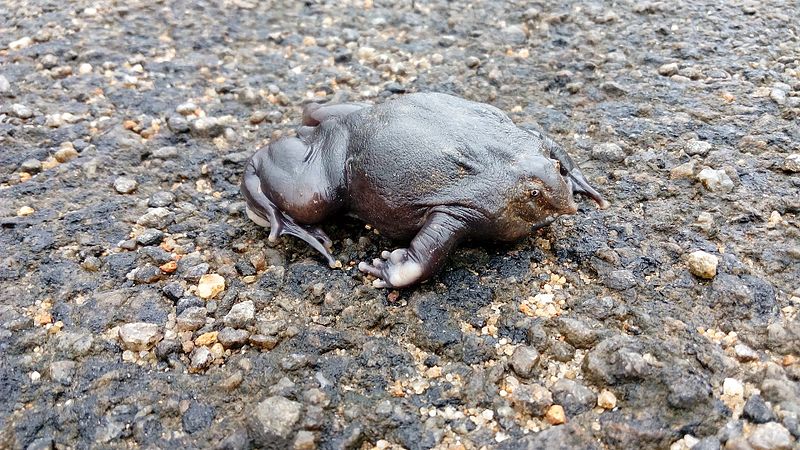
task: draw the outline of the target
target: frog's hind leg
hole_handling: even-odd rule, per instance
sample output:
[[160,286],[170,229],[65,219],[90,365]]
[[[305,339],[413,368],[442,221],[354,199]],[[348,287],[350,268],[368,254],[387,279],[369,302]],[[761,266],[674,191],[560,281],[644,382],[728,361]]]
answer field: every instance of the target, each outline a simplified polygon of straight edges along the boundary
[[291,217],[281,211],[263,192],[261,188],[260,180],[251,161],[248,166],[242,181],[243,186],[241,190],[245,195],[247,202],[247,216],[259,226],[270,226],[269,242],[276,242],[281,235],[290,235],[301,239],[323,255],[331,267],[337,267],[337,262],[330,251],[332,240],[318,227],[297,224]]

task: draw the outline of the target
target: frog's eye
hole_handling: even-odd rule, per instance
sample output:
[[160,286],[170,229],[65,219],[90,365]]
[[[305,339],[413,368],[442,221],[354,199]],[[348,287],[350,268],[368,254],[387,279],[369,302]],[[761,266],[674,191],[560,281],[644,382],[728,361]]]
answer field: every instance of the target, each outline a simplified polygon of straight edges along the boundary
[[531,198],[535,198],[539,196],[540,195],[540,191],[535,189],[529,192],[531,193],[529,194]]

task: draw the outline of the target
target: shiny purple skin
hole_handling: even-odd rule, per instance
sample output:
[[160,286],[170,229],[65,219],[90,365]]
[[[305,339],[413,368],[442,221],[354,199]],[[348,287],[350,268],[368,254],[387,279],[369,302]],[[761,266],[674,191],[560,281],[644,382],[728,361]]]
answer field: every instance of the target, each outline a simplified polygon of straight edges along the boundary
[[256,152],[248,164],[241,186],[248,208],[248,215],[259,224],[270,226],[270,241],[286,234],[301,238],[322,254],[333,268],[338,264],[330,252],[331,240],[316,224],[336,214],[349,213],[376,227],[386,237],[411,240],[409,247],[383,252],[380,258],[358,264],[360,270],[377,278],[372,283],[378,287],[403,287],[422,282],[436,273],[456,245],[465,238],[513,241],[528,235],[532,230],[550,224],[557,216],[576,213],[575,193],[587,195],[605,209],[609,203],[592,188],[566,152],[549,138],[517,127],[500,109],[444,94],[424,93],[407,95],[376,105],[353,103],[308,106],[304,112],[303,124],[295,137],[283,138]]

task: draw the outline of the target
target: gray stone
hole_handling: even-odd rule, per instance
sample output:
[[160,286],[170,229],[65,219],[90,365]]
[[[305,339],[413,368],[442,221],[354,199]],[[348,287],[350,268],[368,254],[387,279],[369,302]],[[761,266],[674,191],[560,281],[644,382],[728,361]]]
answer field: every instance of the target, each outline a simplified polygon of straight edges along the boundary
[[53,381],[57,382],[65,386],[69,386],[72,381],[76,366],[76,362],[69,360],[54,361],[50,366],[50,375]]
[[195,103],[191,102],[185,102],[180,104],[176,108],[176,112],[182,115],[189,115],[194,114],[198,107]]
[[155,208],[150,208],[147,213],[143,215],[137,220],[137,224],[145,227],[163,229],[172,224],[175,219],[175,214],[163,207],[159,207]]
[[37,173],[41,171],[42,165],[41,161],[35,158],[29,158],[24,161],[20,166],[20,170],[26,172],[33,174]]
[[11,85],[7,78],[5,76],[1,75],[0,76],[0,95],[6,95],[11,93]]
[[629,270],[621,269],[623,270],[615,270],[608,273],[603,277],[603,282],[606,287],[616,290],[625,290],[636,286],[638,282],[634,274]]
[[699,155],[703,156],[707,154],[712,146],[710,142],[697,140],[691,139],[693,140],[688,141],[685,148],[685,152],[689,155]]
[[670,76],[674,75],[678,73],[679,67],[678,63],[668,63],[661,65],[658,69],[658,73],[663,76]]
[[248,300],[234,305],[229,312],[224,318],[224,324],[229,327],[234,328],[244,328],[253,324],[255,315],[255,307],[253,301]]
[[211,138],[216,137],[222,134],[228,124],[228,120],[224,118],[219,118],[207,116],[208,117],[202,117],[195,120],[190,123],[190,128],[193,134],[199,137]]
[[788,430],[780,424],[775,422],[770,422],[756,426],[749,438],[748,441],[755,450],[788,450],[792,448],[794,440]]
[[523,345],[516,348],[512,354],[510,363],[512,368],[517,375],[524,378],[528,378],[532,376],[540,360],[539,352],[533,347]]
[[172,204],[175,200],[175,195],[168,191],[159,191],[153,194],[152,194],[148,201],[148,206],[152,208],[166,207]]
[[701,182],[706,189],[712,192],[730,192],[734,187],[734,183],[724,170],[721,169],[717,170],[706,167],[697,174],[697,180]]
[[708,436],[699,440],[692,448],[692,450],[720,450],[721,446],[719,440],[714,436]]
[[569,318],[561,318],[558,323],[559,332],[563,335],[567,342],[576,348],[584,349],[592,347],[597,340],[597,333],[586,323],[580,320]]
[[121,194],[128,194],[134,191],[138,186],[138,182],[132,178],[126,177],[119,177],[115,179],[113,184],[116,191]]
[[133,278],[136,283],[145,284],[149,284],[154,283],[160,280],[162,276],[161,270],[157,267],[149,265],[147,265],[137,269],[133,274]]
[[520,411],[538,417],[544,416],[548,409],[553,403],[553,397],[551,392],[543,386],[536,384],[522,384],[512,391],[510,395],[510,399],[513,406]]
[[176,327],[177,331],[195,331],[203,327],[206,323],[207,311],[205,307],[192,306],[185,309],[180,313],[176,320]]
[[291,435],[295,424],[300,420],[302,409],[301,404],[281,396],[272,396],[267,398],[258,404],[253,412],[252,417],[251,426],[256,435],[262,439],[258,440],[271,439],[287,440]]
[[250,335],[249,331],[227,327],[220,331],[217,337],[218,341],[226,348],[239,348],[246,344]]
[[190,361],[190,371],[195,372],[200,372],[204,370],[210,366],[213,361],[213,356],[210,351],[207,347],[203,346],[204,347],[198,347],[193,350],[191,354]]
[[157,245],[160,244],[164,237],[164,233],[157,229],[149,228],[142,231],[136,239],[139,244],[145,246]]
[[625,159],[626,155],[623,149],[617,143],[604,143],[595,145],[592,149],[591,154],[592,159],[610,162],[621,162]]
[[178,157],[178,151],[176,147],[172,146],[165,146],[157,149],[153,151],[152,156],[153,158],[166,159],[170,159]]
[[744,406],[742,416],[751,422],[760,424],[776,420],[771,409],[760,395],[752,395],[747,401]]
[[523,44],[526,42],[527,38],[526,34],[522,26],[516,24],[512,25],[509,25],[501,30],[501,36],[504,42],[508,44],[517,45]]
[[122,325],[119,329],[119,336],[124,346],[128,349],[135,351],[147,350],[155,344],[160,339],[161,335],[158,324],[143,322],[135,323],[129,323]]
[[22,119],[28,119],[33,117],[34,113],[32,109],[24,105],[16,103],[11,106],[11,114],[15,117]]
[[188,268],[184,274],[184,279],[191,281],[198,281],[203,275],[207,274],[210,268],[210,265],[206,263],[201,263],[195,265]]
[[585,386],[575,381],[567,379],[561,379],[556,382],[551,389],[553,394],[554,403],[562,406],[568,416],[574,416],[589,410],[597,404],[597,395]]

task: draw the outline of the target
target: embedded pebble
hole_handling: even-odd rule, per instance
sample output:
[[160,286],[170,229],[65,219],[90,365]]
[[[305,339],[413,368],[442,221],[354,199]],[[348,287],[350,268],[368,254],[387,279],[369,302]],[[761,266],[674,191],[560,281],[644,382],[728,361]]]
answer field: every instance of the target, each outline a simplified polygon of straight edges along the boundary
[[166,208],[160,207],[150,208],[147,213],[137,219],[137,224],[145,227],[163,229],[173,223],[175,218],[174,214]]
[[613,409],[616,407],[617,399],[615,395],[610,391],[604,390],[600,392],[597,398],[597,405],[602,408],[607,409]]
[[129,323],[122,325],[119,329],[119,338],[127,349],[134,351],[148,350],[157,342],[161,335],[159,325],[152,323],[139,322],[135,323]]
[[734,346],[734,350],[737,360],[744,362],[756,361],[760,359],[758,353],[754,350],[748,346],[744,344],[737,344]]
[[177,331],[195,331],[201,328],[206,324],[207,310],[205,307],[193,306],[185,309],[179,314],[176,320],[176,327]]
[[547,411],[545,415],[545,420],[552,425],[558,425],[562,424],[566,422],[566,417],[564,409],[561,405],[552,405]]
[[247,343],[250,333],[244,330],[227,327],[220,331],[217,337],[218,341],[226,348],[239,348]]
[[744,388],[743,384],[739,380],[732,378],[725,378],[723,384],[723,394],[727,396],[734,397],[742,397],[744,393]]
[[719,261],[717,257],[707,252],[698,250],[689,254],[687,258],[687,265],[691,273],[701,278],[707,279],[711,279],[715,277],[717,273],[717,268]]
[[22,104],[16,103],[11,106],[11,113],[16,117],[20,119],[28,119],[33,117],[34,113],[32,109]]
[[794,439],[786,428],[781,424],[774,422],[770,422],[761,425],[757,425],[748,439],[749,444],[756,450],[788,450],[793,447]]
[[138,187],[138,183],[134,179],[127,177],[119,177],[115,179],[113,184],[116,191],[121,194],[128,194],[134,191]]
[[524,378],[528,378],[532,376],[536,367],[538,366],[540,358],[539,352],[534,347],[526,346],[519,346],[514,351],[511,357],[511,366],[516,374]]
[[783,169],[789,172],[796,173],[800,172],[800,153],[795,153],[787,156],[784,160],[783,165]]
[[148,228],[143,231],[138,235],[136,239],[139,244],[145,246],[150,246],[160,244],[164,237],[164,233],[160,230],[152,228]]
[[213,361],[213,356],[210,349],[204,346],[202,346],[194,349],[191,354],[190,359],[190,371],[196,373],[201,372],[209,367]]
[[294,426],[300,419],[302,408],[300,403],[293,401],[281,396],[273,396],[267,398],[258,404],[253,412],[252,416],[257,427],[257,432],[269,439],[270,437],[284,439],[288,437],[292,431]]
[[214,297],[221,292],[225,290],[225,280],[221,275],[212,273],[213,274],[206,274],[201,276],[197,287],[197,295],[201,298],[208,300]]
[[685,151],[689,156],[698,155],[703,156],[707,154],[712,147],[711,143],[705,141],[695,140],[691,140],[686,143]]
[[611,162],[621,162],[625,160],[626,155],[623,149],[617,143],[604,143],[593,146],[591,153],[592,158],[596,160]]
[[20,50],[30,46],[33,42],[32,38],[26,36],[19,39],[9,42],[7,46],[9,50]]
[[670,76],[675,75],[678,71],[679,67],[678,63],[668,63],[661,65],[658,69],[658,73],[663,76]]
[[4,95],[12,93],[11,92],[11,85],[7,78],[4,76],[0,74],[0,94]]
[[724,170],[717,170],[709,168],[703,168],[697,176],[697,178],[707,190],[714,192],[729,192],[735,187],[733,182]]
[[253,302],[249,300],[235,304],[224,318],[225,325],[232,328],[245,328],[253,323],[255,315],[255,306]]

